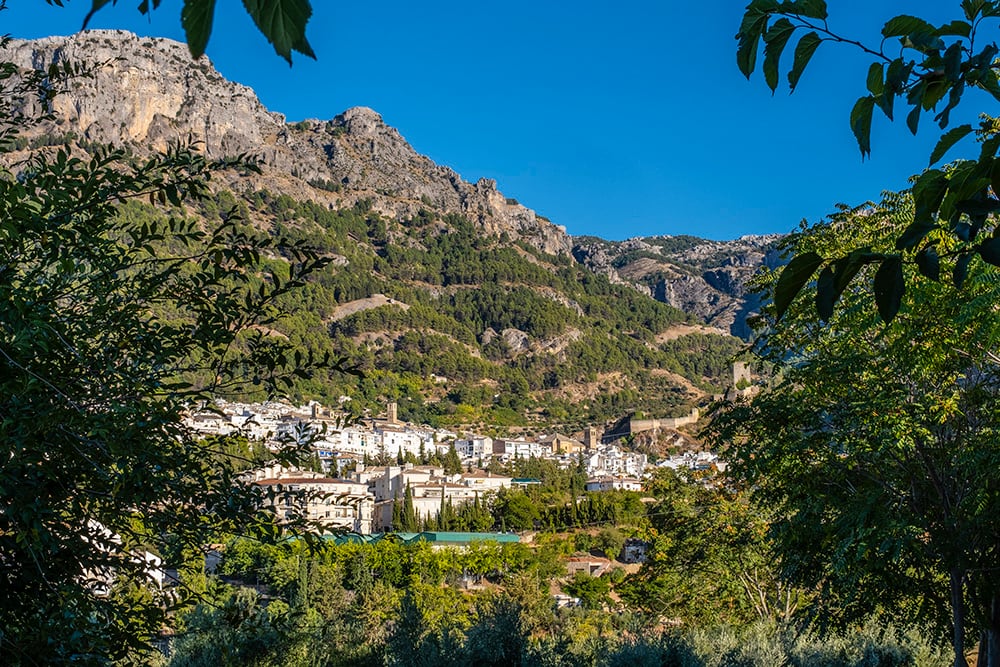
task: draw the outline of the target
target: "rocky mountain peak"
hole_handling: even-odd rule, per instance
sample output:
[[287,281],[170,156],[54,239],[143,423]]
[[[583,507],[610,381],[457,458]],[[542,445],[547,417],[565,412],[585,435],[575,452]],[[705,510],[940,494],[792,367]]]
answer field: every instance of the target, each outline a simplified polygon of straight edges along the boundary
[[246,154],[260,157],[265,174],[250,179],[253,187],[266,188],[336,206],[349,206],[363,198],[381,213],[404,219],[424,208],[466,216],[489,234],[505,233],[552,254],[569,254],[572,245],[564,230],[537,216],[535,212],[501,195],[492,179],[482,179],[473,186],[449,168],[440,166],[415,151],[397,130],[387,125],[375,110],[356,106],[328,121],[308,120],[289,124],[283,115],[267,110],[250,88],[224,79],[205,56],[193,61],[184,45],[167,39],[142,37],[120,30],[92,30],[70,36],[11,42],[3,57],[25,68],[44,68],[55,62],[69,61],[89,67],[92,76],[74,82],[54,100],[54,121],[34,131],[39,134],[132,147],[135,151],[162,150],[172,141],[196,140],[210,158]]
[[335,121],[341,123],[348,133],[359,136],[368,135],[372,135],[385,128],[395,132],[386,126],[380,114],[368,107],[359,106],[350,108],[338,116]]

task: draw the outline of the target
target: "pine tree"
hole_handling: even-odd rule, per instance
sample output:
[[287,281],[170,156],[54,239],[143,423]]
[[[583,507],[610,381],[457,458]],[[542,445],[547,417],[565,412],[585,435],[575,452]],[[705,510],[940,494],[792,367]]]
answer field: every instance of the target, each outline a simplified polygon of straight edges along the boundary
[[451,475],[456,474],[460,474],[462,470],[461,460],[456,449],[453,441],[450,445],[444,461],[445,473]]

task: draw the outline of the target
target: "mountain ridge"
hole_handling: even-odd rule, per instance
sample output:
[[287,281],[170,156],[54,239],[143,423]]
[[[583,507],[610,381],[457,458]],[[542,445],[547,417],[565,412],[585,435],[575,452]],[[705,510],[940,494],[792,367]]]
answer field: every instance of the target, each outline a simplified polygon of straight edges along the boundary
[[[370,407],[388,400],[399,401],[401,414],[415,421],[524,426],[542,420],[571,427],[598,422],[635,410],[666,416],[703,403],[732,380],[728,361],[741,345],[725,333],[733,326],[714,311],[737,312],[745,277],[767,254],[765,241],[743,243],[741,254],[729,253],[727,244],[689,237],[653,237],[616,242],[574,237],[530,209],[504,196],[491,179],[470,183],[416,151],[372,109],[356,106],[327,121],[308,120],[292,123],[265,108],[248,87],[226,82],[205,59],[192,61],[183,45],[163,39],[140,38],[121,31],[94,31],[71,37],[12,43],[5,57],[28,69],[66,60],[89,64],[91,77],[74,81],[53,101],[53,118],[21,136],[23,152],[54,145],[85,153],[97,145],[114,144],[143,155],[189,137],[202,143],[208,158],[250,153],[261,156],[261,175],[234,171],[213,180],[213,198],[196,203],[192,212],[210,221],[237,207],[240,219],[255,230],[314,247],[335,261],[280,306],[291,315],[273,331],[313,350],[348,358],[366,373],[359,387],[335,376],[296,386],[301,394],[333,401],[345,394]],[[688,301],[704,300],[716,309],[693,317],[667,303],[677,280],[689,282]],[[125,212],[139,220],[164,213],[136,201]]]
[[63,61],[95,63],[85,86],[75,81],[52,102],[58,122],[39,131],[73,132],[87,141],[157,150],[165,149],[171,140],[189,138],[202,144],[207,157],[220,158],[240,154],[258,155],[266,172],[259,182],[273,184],[275,175],[283,181],[282,190],[326,199],[339,207],[347,207],[368,199],[375,210],[392,217],[408,216],[426,207],[471,218],[488,234],[508,233],[548,253],[568,253],[572,246],[566,231],[498,192],[495,180],[483,178],[472,185],[450,168],[437,165],[413,149],[396,129],[386,125],[378,113],[367,107],[353,107],[327,121],[306,120],[287,124],[284,115],[267,110],[250,88],[224,79],[205,56],[192,61],[184,45],[165,38],[142,38],[122,30],[90,30],[67,37],[51,37],[32,41],[12,40],[4,57],[24,68],[42,69]]

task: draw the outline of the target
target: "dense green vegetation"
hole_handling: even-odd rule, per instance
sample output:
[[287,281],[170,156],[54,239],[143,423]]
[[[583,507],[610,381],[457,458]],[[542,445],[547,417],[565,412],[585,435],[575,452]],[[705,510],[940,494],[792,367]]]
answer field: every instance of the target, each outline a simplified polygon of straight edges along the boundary
[[[278,538],[271,513],[262,511],[261,491],[239,476],[237,461],[253,458],[254,450],[193,437],[180,418],[191,406],[209,402],[219,393],[251,386],[266,395],[275,395],[294,378],[307,380],[314,370],[335,371],[336,361],[302,351],[284,338],[263,334],[281,313],[275,302],[328,262],[309,250],[219,219],[208,224],[179,215],[149,215],[144,207],[117,208],[118,202],[154,197],[168,210],[208,195],[206,180],[235,163],[212,163],[184,146],[141,161],[123,150],[101,149],[86,161],[63,150],[32,157],[17,174],[0,167],[0,547],[0,664],[106,664],[131,652],[163,625],[173,601],[151,583],[146,553],[162,549],[167,538],[178,551],[195,550],[222,531],[267,538]],[[0,63],[0,136],[14,138],[25,123],[14,102],[33,97],[45,109],[56,84],[74,70],[21,74],[9,63]],[[304,451],[295,445],[268,455],[291,464],[300,464]],[[197,386],[181,381],[186,374],[204,378]],[[262,258],[282,254],[280,267]],[[290,528],[307,529],[305,522],[295,521]]]
[[[948,659],[922,629],[877,623],[879,609],[849,620],[850,630],[823,633],[806,622],[818,609],[815,595],[780,587],[774,566],[765,556],[762,521],[740,496],[707,488],[661,473],[649,491],[658,502],[629,510],[626,496],[604,501],[626,513],[608,521],[623,526],[538,532],[531,544],[478,542],[465,549],[387,539],[367,543],[339,540],[311,550],[298,541],[267,547],[245,539],[229,540],[217,576],[204,577],[195,559],[185,570],[191,584],[207,592],[204,603],[180,616],[169,665],[491,665],[777,665],[946,665]],[[627,534],[653,540],[650,561],[629,575],[619,562],[600,577],[566,571],[569,556],[617,555]],[[534,499],[550,501],[571,492],[576,473],[556,470],[543,461],[523,462],[520,471],[540,474],[544,483],[528,492]],[[579,600],[579,606],[557,608],[550,594],[553,585]],[[501,497],[488,502],[496,510],[506,504]]]
[[[1000,338],[1000,324],[993,308],[981,305],[996,302],[998,279],[996,270],[984,262],[970,264],[964,288],[923,278],[916,268],[906,267],[907,292],[890,327],[879,322],[878,307],[862,289],[846,292],[825,327],[817,326],[812,302],[796,299],[763,341],[758,353],[780,373],[772,388],[748,404],[729,409],[714,422],[719,442],[733,443],[728,452],[737,472],[759,498],[786,519],[771,531],[783,556],[789,579],[809,588],[822,586],[835,605],[837,622],[849,607],[865,608],[874,599],[893,601],[903,618],[918,618],[952,627],[956,656],[962,656],[966,637],[996,633],[999,592],[993,574],[997,566],[995,520],[1000,504],[993,480],[982,476],[984,461],[996,461],[998,412],[996,343]],[[854,243],[879,251],[892,245],[897,228],[912,218],[914,202],[909,195],[892,195],[860,215],[848,213],[791,238],[796,252],[816,252],[825,256]],[[943,253],[951,246],[945,235],[936,238]],[[878,280],[876,272],[864,272],[859,280]]]
[[[853,211],[845,207],[826,224],[804,229],[788,243],[794,256],[780,275],[766,282],[773,301],[758,354],[782,373],[772,389],[750,405],[738,407],[717,423],[721,439],[731,441],[739,475],[790,520],[773,531],[792,581],[823,582],[839,605],[921,592],[923,604],[903,612],[910,615],[949,610],[954,667],[966,667],[966,643],[978,642],[978,665],[1000,666],[1000,589],[995,582],[997,490],[981,473],[984,461],[996,461],[997,401],[997,268],[1000,264],[1000,130],[997,118],[982,112],[977,129],[970,123],[950,128],[951,114],[976,89],[1000,100],[996,34],[1000,3],[993,0],[962,0],[948,22],[936,25],[921,17],[900,14],[885,22],[878,45],[856,40],[833,29],[823,0],[754,0],[747,5],[738,35],[737,63],[748,78],[757,67],[758,46],[763,45],[763,75],[770,90],[777,89],[782,52],[796,41],[787,83],[794,89],[817,49],[826,42],[858,49],[871,61],[866,77],[867,93],[854,103],[849,121],[863,158],[872,151],[871,130],[876,107],[891,122],[905,104],[907,128],[915,135],[922,116],[931,114],[942,133],[911,190]],[[975,135],[979,145],[968,158],[935,168],[960,140]]]
[[[331,402],[347,394],[356,409],[376,409],[387,400],[399,401],[402,418],[437,425],[473,423],[500,428],[530,423],[530,414],[544,414],[553,427],[573,428],[617,418],[627,409],[668,416],[687,411],[693,398],[654,369],[669,370],[689,379],[696,387],[717,392],[726,385],[729,361],[739,350],[735,338],[693,334],[656,346],[655,335],[689,319],[682,313],[587,271],[568,258],[547,255],[527,245],[481,234],[465,218],[422,210],[411,218],[395,222],[376,213],[363,201],[348,209],[337,210],[263,190],[239,197],[221,190],[188,212],[205,222],[241,217],[236,228],[248,233],[263,227],[274,237],[308,245],[331,262],[297,290],[282,294],[277,304],[286,315],[270,326],[298,347],[343,358],[365,374],[360,381],[333,374],[295,382],[292,393]],[[147,224],[163,218],[157,208],[132,202],[121,213],[133,224]],[[392,302],[337,316],[339,305],[384,294]],[[592,398],[584,403],[572,397],[579,386],[606,385],[607,390],[585,390]],[[287,259],[278,254],[262,260],[264,269],[279,271]],[[615,390],[602,379],[610,374],[626,379]],[[187,380],[203,385],[209,378],[189,373]],[[166,238],[162,245],[174,252],[176,243]],[[259,396],[251,387],[242,389],[247,397]],[[520,332],[512,338],[501,335],[510,329]]]
[[[530,459],[505,472],[539,480],[525,490],[506,490],[418,522],[409,490],[398,507],[397,529],[521,530],[530,544],[476,543],[464,551],[404,543],[392,536],[373,542],[322,540],[303,524],[279,528],[241,472],[266,453],[238,439],[195,440],[178,425],[182,410],[224,392],[270,397],[281,388],[328,397],[347,390],[363,405],[400,398],[405,413],[441,423],[522,424],[531,409],[554,420],[595,420],[628,406],[676,407],[687,400],[653,370],[678,370],[705,387],[722,372],[733,344],[693,335],[656,345],[658,333],[683,320],[678,313],[529,247],[477,235],[467,220],[426,211],[404,221],[385,220],[364,203],[342,212],[260,191],[243,200],[204,187],[215,168],[184,148],[143,162],[124,152],[99,149],[88,162],[59,151],[1,179],[0,441],[6,446],[0,474],[1,660],[11,664],[336,665],[966,665],[965,643],[979,640],[981,665],[1000,665],[998,434],[998,237],[995,230],[998,137],[993,119],[985,119],[979,159],[924,173],[910,193],[831,218],[788,239],[794,262],[761,281],[773,298],[753,350],[777,375],[761,394],[722,409],[711,430],[732,464],[731,476],[686,479],[662,470],[648,479],[644,493],[583,493],[583,470]],[[948,97],[937,119],[944,128],[967,83],[1000,98],[993,43],[976,53],[972,41],[983,20],[1000,16],[1000,2],[964,0],[961,19],[937,28],[917,17],[895,17],[882,30],[920,63],[868,49],[878,59],[851,123],[865,154],[874,106],[889,114],[897,96],[913,107],[908,124]],[[740,30],[739,64],[749,75],[763,40],[765,81],[775,88],[781,52],[796,29],[805,28],[789,75],[792,87],[822,40],[845,41],[828,30],[823,0],[752,0]],[[46,108],[57,73],[18,76],[1,62],[3,146],[18,146],[17,129],[27,122],[11,101],[30,93]],[[650,550],[642,566],[568,575],[573,558],[615,557],[629,536],[642,538]],[[147,549],[178,569],[180,605],[148,580]],[[309,48],[298,32],[308,17],[307,2],[288,31],[261,26],[283,55]],[[355,363],[367,371],[358,387],[333,374],[314,375],[316,354]],[[345,317],[334,317],[342,303],[380,293],[400,302]],[[211,12],[187,13],[185,24],[194,53],[204,48]],[[218,574],[206,574],[205,546],[226,542]],[[599,384],[598,396],[584,400],[559,391],[584,383]],[[580,606],[556,609],[553,589],[574,595]],[[971,126],[944,136],[933,163]],[[523,333],[498,343],[486,334],[510,327]],[[121,202],[153,193],[161,208]],[[149,649],[154,636],[170,644],[169,658]],[[699,364],[677,361],[692,349],[702,354]],[[950,637],[953,659],[939,648]]]

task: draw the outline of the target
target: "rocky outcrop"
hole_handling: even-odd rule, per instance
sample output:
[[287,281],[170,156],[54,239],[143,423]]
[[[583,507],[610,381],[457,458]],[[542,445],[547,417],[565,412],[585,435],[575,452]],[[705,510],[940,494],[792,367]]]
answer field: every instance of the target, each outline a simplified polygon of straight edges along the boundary
[[620,242],[612,242],[590,237],[575,238],[573,254],[576,259],[595,271],[609,276],[613,281],[626,283],[658,300],[701,318],[708,325],[729,331],[733,335],[748,339],[750,332],[745,319],[760,308],[760,297],[748,289],[747,282],[762,267],[776,268],[782,261],[776,248],[780,235],[764,236],[745,236],[733,241],[713,241],[687,236],[668,236],[635,238]]
[[[72,36],[10,42],[3,57],[25,68],[44,69],[53,63],[72,62],[89,69],[86,77],[69,81],[66,90],[53,99],[52,120],[27,131],[26,138],[75,137],[77,143],[93,142],[128,146],[137,153],[165,149],[172,141],[198,141],[207,155],[216,158],[247,154],[260,158],[264,174],[233,174],[228,184],[233,190],[266,189],[343,208],[365,199],[378,212],[396,219],[410,218],[422,209],[459,214],[474,222],[484,234],[508,236],[551,254],[572,254],[591,270],[701,318],[706,323],[746,337],[745,317],[760,304],[746,291],[746,281],[761,266],[776,266],[775,237],[745,237],[733,242],[717,242],[691,237],[652,237],[613,242],[592,238],[571,239],[564,230],[502,194],[491,178],[469,184],[455,172],[418,153],[372,109],[356,106],[331,119],[287,123],[285,117],[266,109],[251,89],[223,78],[205,57],[192,61],[185,45],[161,38],[141,38],[125,31],[91,31]],[[581,315],[580,305],[549,289],[541,294]],[[513,349],[525,345],[515,330],[497,333]]]
[[469,184],[450,168],[439,166],[415,151],[395,129],[384,123],[378,112],[362,107],[350,109],[329,121],[310,120],[289,124],[282,115],[268,111],[250,88],[225,80],[205,57],[192,61],[185,45],[162,38],[141,38],[125,31],[88,31],[69,37],[54,37],[31,41],[13,41],[3,57],[25,68],[44,69],[54,63],[68,61],[84,65],[90,72],[87,78],[70,82],[67,90],[54,98],[53,121],[33,131],[58,136],[74,135],[84,140],[132,147],[136,152],[165,148],[171,141],[197,140],[210,158],[247,154],[260,157],[265,173],[250,180],[260,187],[268,186],[302,198],[313,198],[339,205],[350,205],[363,198],[377,210],[393,217],[410,217],[423,208],[464,215],[490,234],[504,233],[551,254],[569,253],[572,244],[562,228],[538,217],[532,210],[504,197],[491,178]]

